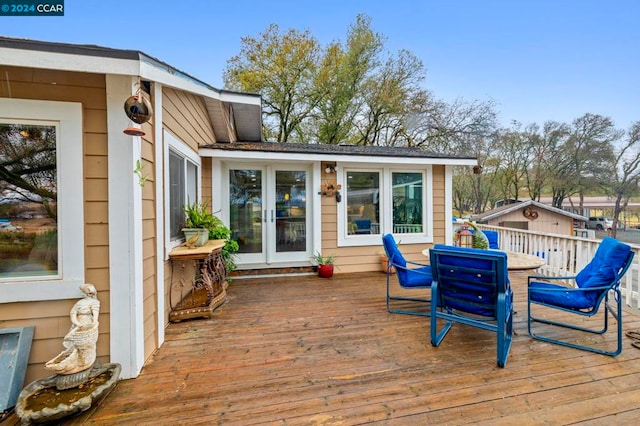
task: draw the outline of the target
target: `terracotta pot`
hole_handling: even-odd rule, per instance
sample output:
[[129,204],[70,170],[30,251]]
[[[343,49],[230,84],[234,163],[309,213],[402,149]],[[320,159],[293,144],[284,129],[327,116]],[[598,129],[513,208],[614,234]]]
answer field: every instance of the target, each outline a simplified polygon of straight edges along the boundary
[[[386,254],[380,254],[380,260],[382,272],[386,274],[387,272],[388,266],[388,262],[389,264]],[[394,267],[392,267],[390,272],[393,274],[396,272]]]
[[323,265],[318,265],[318,276],[322,278],[331,278],[333,275],[334,269],[334,265],[332,264],[325,264]]

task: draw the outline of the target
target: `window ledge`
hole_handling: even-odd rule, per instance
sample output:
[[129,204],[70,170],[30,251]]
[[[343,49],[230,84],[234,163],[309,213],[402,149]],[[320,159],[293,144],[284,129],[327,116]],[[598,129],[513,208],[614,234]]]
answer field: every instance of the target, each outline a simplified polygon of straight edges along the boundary
[[0,283],[0,303],[31,302],[37,301],[58,300],[81,298],[83,295],[79,287],[84,283],[82,280],[68,280],[66,281],[46,281],[34,283],[34,282],[27,283],[23,282],[5,283]]

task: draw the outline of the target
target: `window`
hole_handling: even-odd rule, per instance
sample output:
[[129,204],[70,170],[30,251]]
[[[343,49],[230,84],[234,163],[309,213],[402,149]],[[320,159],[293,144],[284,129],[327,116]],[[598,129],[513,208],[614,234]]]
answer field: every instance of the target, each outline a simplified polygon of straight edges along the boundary
[[425,220],[424,216],[423,183],[423,173],[418,173],[392,172],[392,198],[393,220],[393,234],[418,233],[422,233]]
[[170,245],[178,245],[183,239],[182,227],[184,227],[185,217],[184,209],[185,205],[199,201],[200,160],[197,154],[187,146],[165,130],[165,140],[168,144],[168,196],[167,200],[168,232]]
[[346,183],[347,225],[347,235],[380,234],[379,220],[380,214],[379,210],[380,172],[358,171],[348,171]]
[[82,109],[80,103],[10,99],[0,98],[0,168],[5,172],[0,180],[0,303],[18,301],[62,299],[77,295],[78,286],[84,282],[84,245],[82,131]]
[[57,165],[57,123],[39,124],[32,124],[24,122],[0,122],[0,166],[3,171],[0,183],[0,279],[32,277],[59,277],[59,258],[57,208],[58,190]]
[[379,170],[362,170],[355,167],[341,167],[343,173],[338,177],[344,189],[343,205],[339,211],[339,246],[380,244],[381,234],[393,233],[405,242],[428,242],[432,241],[431,224],[428,220],[428,213],[431,209],[431,198],[426,195],[431,193],[430,166],[425,170],[397,171],[386,167]]

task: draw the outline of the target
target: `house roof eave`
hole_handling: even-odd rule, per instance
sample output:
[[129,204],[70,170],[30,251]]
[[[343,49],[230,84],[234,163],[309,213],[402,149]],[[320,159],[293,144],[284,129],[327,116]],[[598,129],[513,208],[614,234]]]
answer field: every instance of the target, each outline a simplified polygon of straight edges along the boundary
[[[224,103],[235,105],[236,130],[239,138],[254,141],[261,140],[262,125],[261,118],[261,109],[262,99],[260,95],[218,89],[170,65],[139,50],[114,49],[95,45],[82,45],[13,38],[0,36],[0,64],[19,67],[50,69],[77,72],[137,76],[170,87],[203,96],[207,104]],[[209,105],[210,120],[214,119]]]
[[409,164],[440,164],[456,166],[473,166],[477,164],[477,159],[473,157],[453,156],[431,153],[417,149],[397,147],[384,147],[345,145],[315,144],[287,143],[261,142],[257,143],[238,142],[229,144],[211,144],[200,148],[200,155],[204,157],[229,158],[242,158],[246,159],[249,153],[254,152],[255,156],[264,159],[282,160],[284,154],[289,161],[326,161],[384,163],[389,163],[390,161]]

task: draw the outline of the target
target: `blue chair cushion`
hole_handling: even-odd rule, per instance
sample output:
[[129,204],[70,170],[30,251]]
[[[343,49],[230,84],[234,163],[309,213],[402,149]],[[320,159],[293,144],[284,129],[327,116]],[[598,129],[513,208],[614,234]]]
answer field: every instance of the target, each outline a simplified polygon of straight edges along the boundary
[[404,257],[399,250],[395,241],[391,234],[385,234],[383,237],[383,245],[387,254],[389,262],[402,267],[406,267],[406,261]]
[[371,227],[371,220],[362,219],[358,219],[353,221],[356,226],[356,233],[370,233]]
[[483,231],[488,240],[490,249],[499,249],[499,234],[497,231],[485,230]]
[[396,274],[401,286],[406,287],[426,287],[430,286],[433,280],[430,266],[425,266],[413,269],[407,268],[406,260],[398,248],[394,238],[391,234],[385,234],[383,237],[383,243],[389,262],[394,266],[396,266]]
[[[598,274],[605,276],[607,272],[599,272],[601,268],[605,267],[610,268],[614,271],[618,272],[625,264],[631,250],[630,246],[620,242],[610,237],[606,237],[602,241],[590,263],[583,268],[576,276],[576,284],[581,288],[585,287],[585,283],[589,282],[592,276]],[[596,286],[594,284],[589,286]]]
[[420,267],[421,268],[409,269],[405,270],[397,269],[397,273],[404,276],[404,278],[401,278],[401,283],[403,287],[421,287],[431,285],[433,279],[431,270],[430,266]]
[[558,290],[567,289],[567,287],[543,282],[531,281],[529,288],[530,300],[547,304],[573,310],[589,309],[594,306],[594,293],[596,293],[595,297],[597,297],[597,292],[567,291],[547,291],[550,290]]

